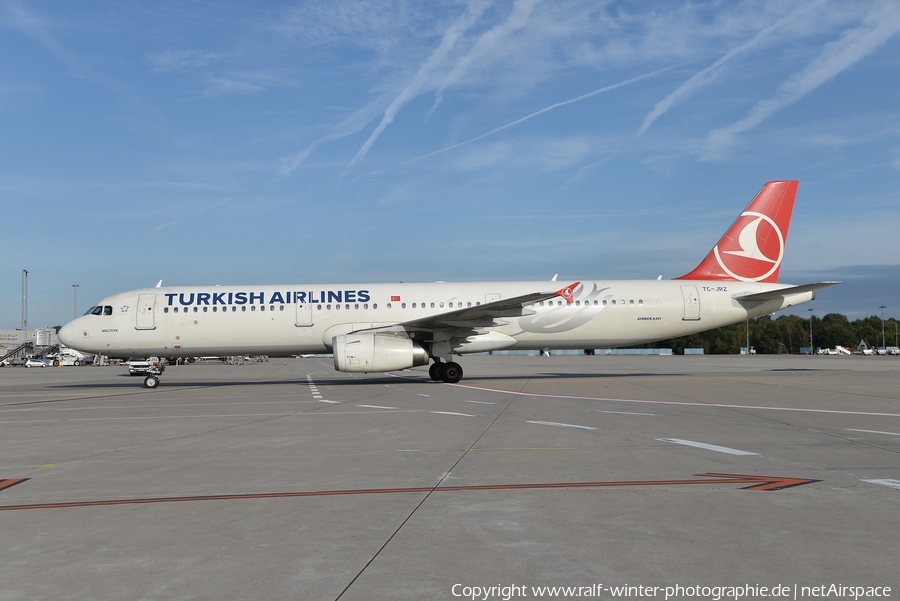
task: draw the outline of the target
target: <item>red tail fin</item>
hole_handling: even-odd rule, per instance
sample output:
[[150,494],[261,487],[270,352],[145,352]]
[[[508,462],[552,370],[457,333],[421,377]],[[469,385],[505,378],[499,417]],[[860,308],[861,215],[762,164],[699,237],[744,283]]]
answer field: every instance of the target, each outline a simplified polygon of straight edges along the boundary
[[727,280],[738,281],[777,282],[782,261],[795,197],[799,181],[773,181],[768,182],[707,256],[692,272],[675,279],[692,280]]

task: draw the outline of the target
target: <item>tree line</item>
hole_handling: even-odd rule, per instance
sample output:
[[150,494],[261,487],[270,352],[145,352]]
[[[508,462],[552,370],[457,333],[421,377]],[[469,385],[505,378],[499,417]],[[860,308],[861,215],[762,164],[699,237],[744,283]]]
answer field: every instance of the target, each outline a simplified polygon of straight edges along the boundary
[[[759,354],[799,354],[801,348],[832,348],[838,345],[853,349],[863,340],[871,349],[882,346],[882,319],[876,315],[851,321],[843,314],[831,313],[821,318],[814,316],[807,318],[795,315],[782,315],[774,319],[768,315],[713,330],[642,346],[646,348],[672,347],[674,354],[683,354],[685,348],[703,348],[705,354],[739,354],[741,348],[747,346],[747,334],[749,328],[749,344]],[[890,318],[884,321],[885,346],[896,346],[898,335],[898,319]],[[810,342],[810,320],[812,320],[812,346]]]

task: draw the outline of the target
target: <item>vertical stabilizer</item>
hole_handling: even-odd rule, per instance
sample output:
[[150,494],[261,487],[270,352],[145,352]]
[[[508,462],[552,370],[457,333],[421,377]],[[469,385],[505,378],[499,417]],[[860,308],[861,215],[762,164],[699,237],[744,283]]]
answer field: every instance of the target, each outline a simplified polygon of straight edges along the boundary
[[729,280],[736,281],[777,282],[782,261],[794,202],[799,182],[792,180],[768,182],[705,258],[692,272],[675,279],[688,280]]

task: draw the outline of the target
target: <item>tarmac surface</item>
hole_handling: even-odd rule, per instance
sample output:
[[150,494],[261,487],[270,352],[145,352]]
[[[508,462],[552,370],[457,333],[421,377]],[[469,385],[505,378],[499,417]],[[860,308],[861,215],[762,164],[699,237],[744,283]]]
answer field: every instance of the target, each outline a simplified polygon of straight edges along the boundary
[[124,367],[2,368],[0,380],[0,601],[47,599],[344,599],[567,598],[535,587],[576,586],[581,598],[614,598],[616,586],[662,587],[618,596],[665,598],[664,587],[687,586],[668,598],[712,598],[701,587],[752,585],[743,597],[763,598],[757,587],[785,586],[789,598],[812,598],[815,586],[891,587],[888,597],[900,597],[900,357],[698,356],[480,356],[461,358],[466,376],[458,386],[431,382],[424,368],[383,375],[337,374],[328,358],[280,359],[242,365],[198,364],[166,369],[159,389],[149,390]]

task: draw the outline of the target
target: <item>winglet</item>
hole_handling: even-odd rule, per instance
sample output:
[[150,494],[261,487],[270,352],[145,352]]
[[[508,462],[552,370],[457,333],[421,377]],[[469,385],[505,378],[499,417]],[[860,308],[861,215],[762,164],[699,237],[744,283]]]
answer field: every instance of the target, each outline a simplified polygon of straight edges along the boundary
[[580,284],[580,282],[576,282],[557,291],[556,290],[556,295],[560,296],[565,299],[568,304],[572,304],[574,291]]

